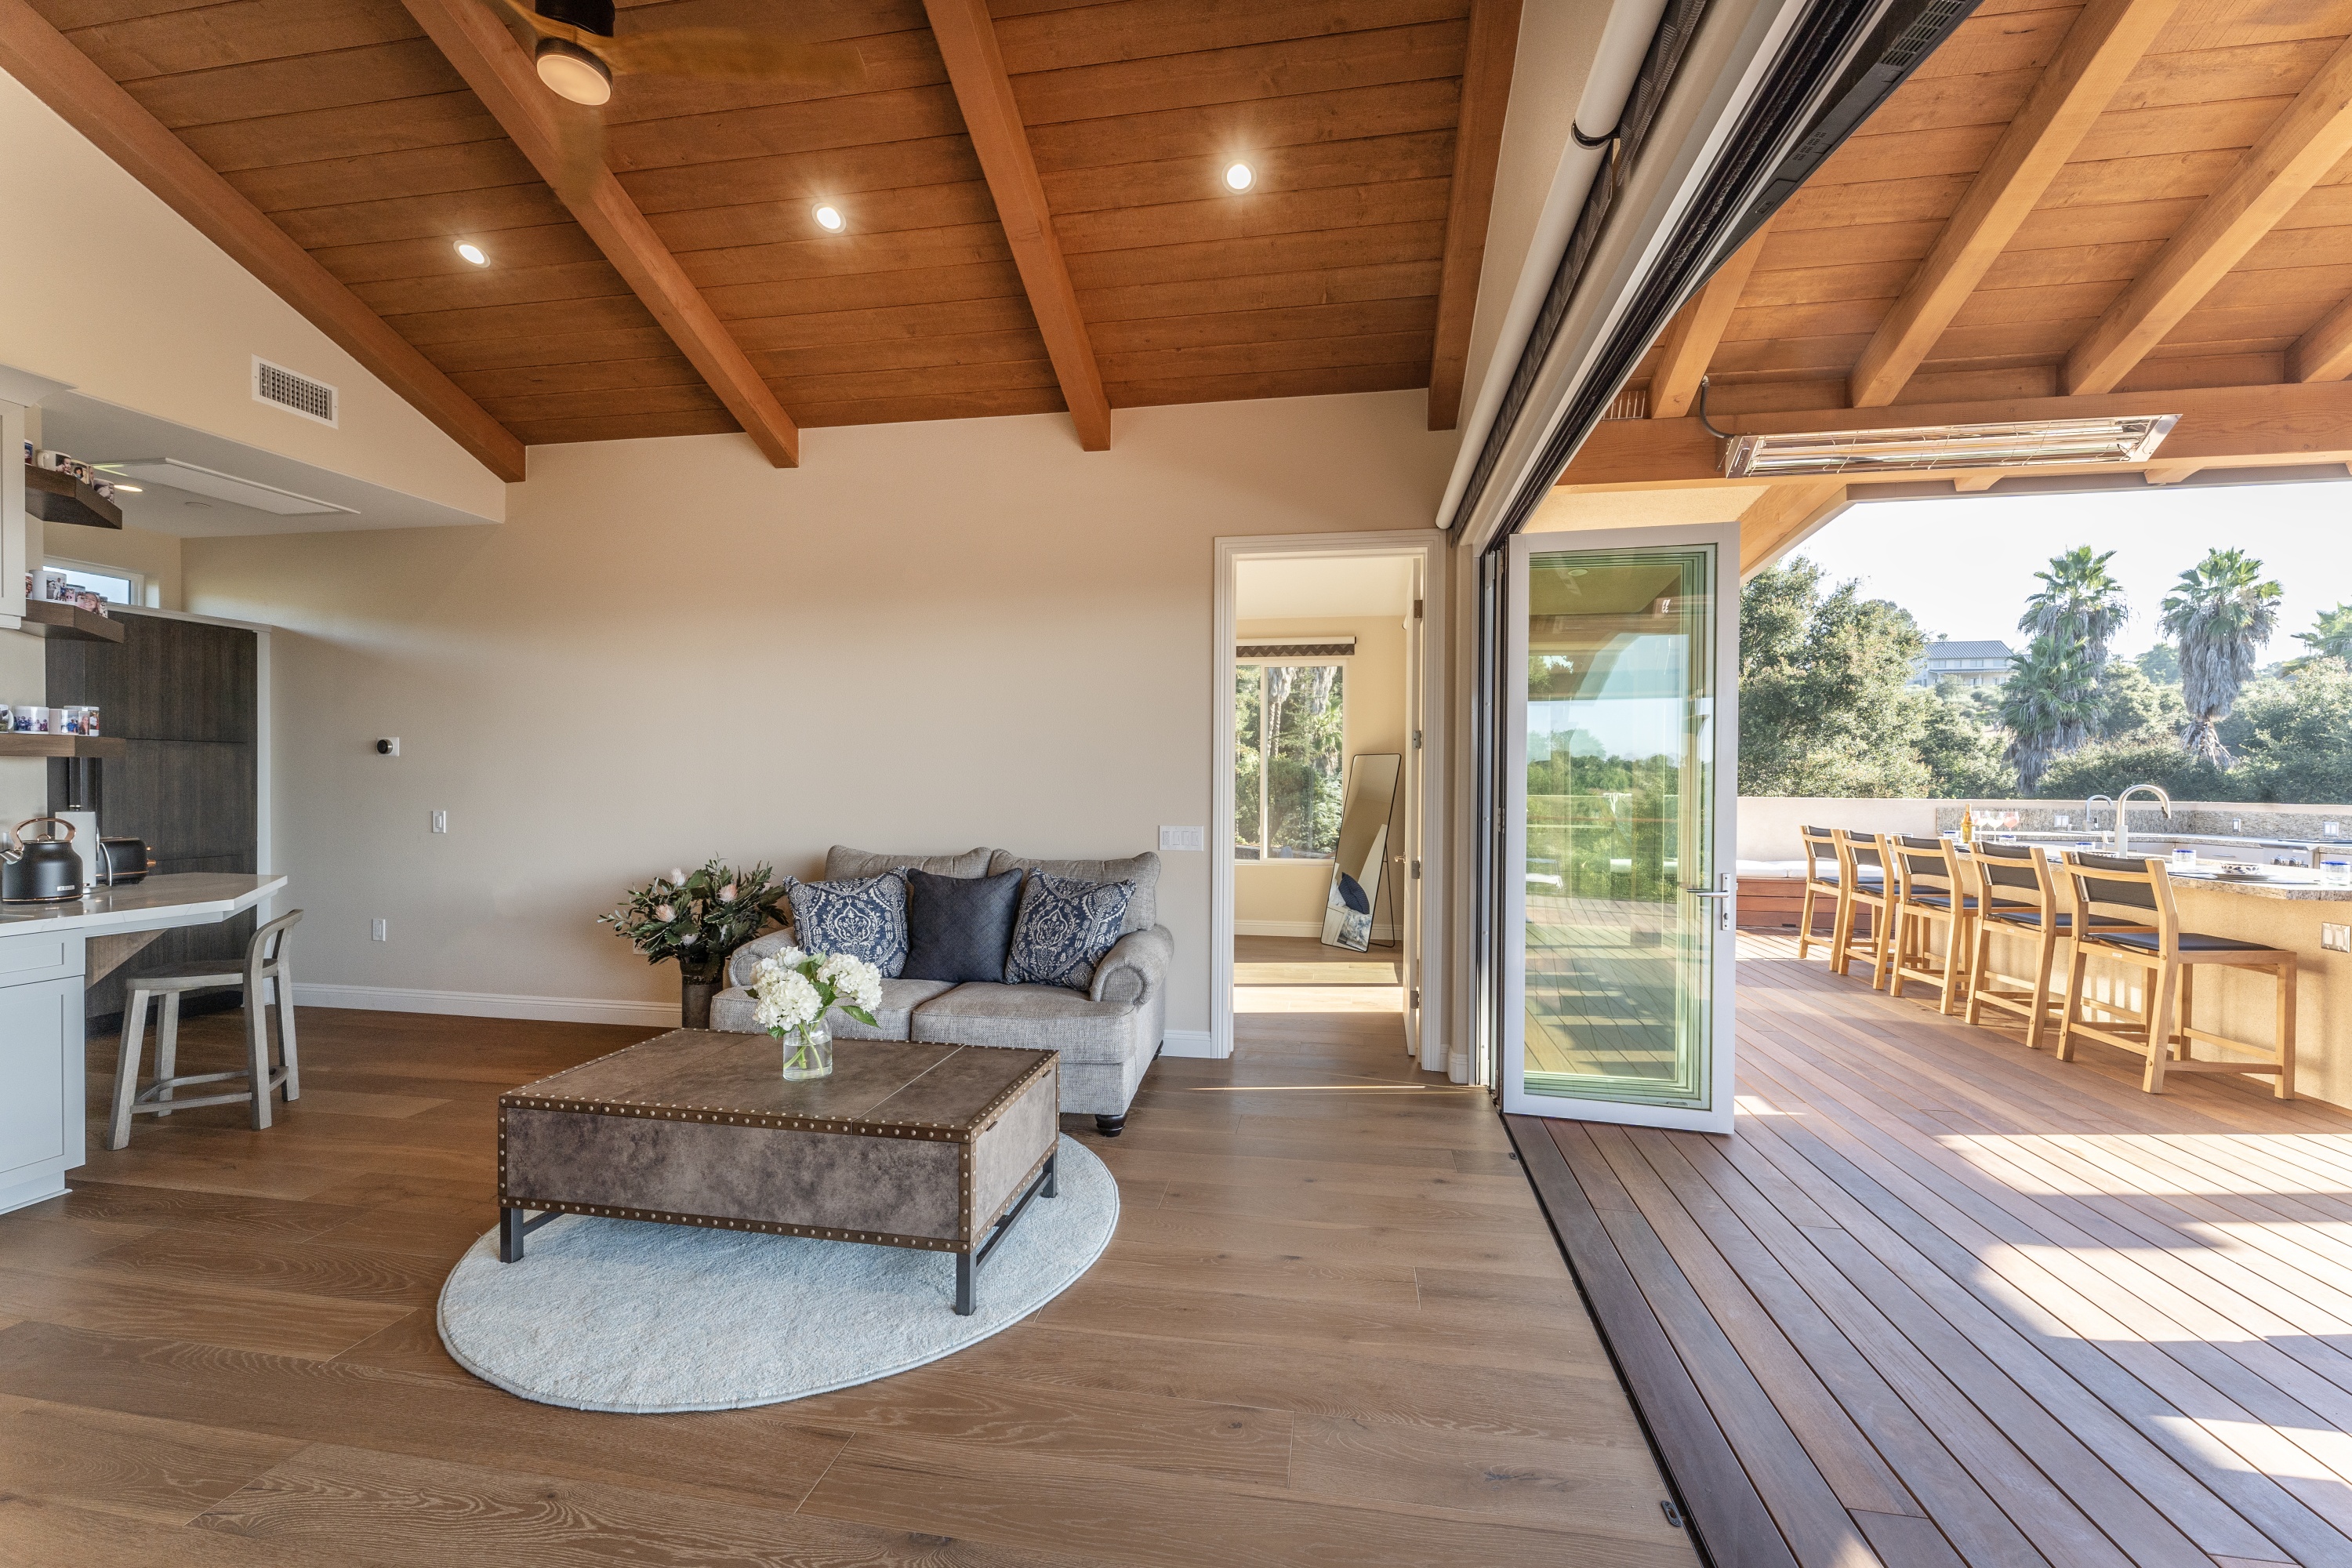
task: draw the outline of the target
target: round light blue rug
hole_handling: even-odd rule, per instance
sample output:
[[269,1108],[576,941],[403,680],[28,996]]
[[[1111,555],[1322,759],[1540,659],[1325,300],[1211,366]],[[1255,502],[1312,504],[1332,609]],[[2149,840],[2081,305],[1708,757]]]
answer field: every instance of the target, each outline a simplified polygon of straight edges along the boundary
[[736,1408],[779,1403],[874,1380],[940,1359],[1016,1323],[1076,1281],[1107,1247],[1119,1214],[1116,1180],[1094,1152],[1062,1136],[1055,1197],[1036,1197],[977,1275],[975,1314],[954,1314],[954,1259],[951,1254],[599,1217],[563,1215],[530,1235],[522,1261],[500,1264],[495,1230],[476,1242],[451,1273],[438,1300],[438,1331],[451,1356],[478,1377],[530,1401],[599,1412],[662,1413]]

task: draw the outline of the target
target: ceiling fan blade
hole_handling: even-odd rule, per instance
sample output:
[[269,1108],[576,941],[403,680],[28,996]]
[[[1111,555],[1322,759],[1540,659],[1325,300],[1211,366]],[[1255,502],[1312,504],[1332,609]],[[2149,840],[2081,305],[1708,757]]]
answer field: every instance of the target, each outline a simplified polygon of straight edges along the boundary
[[679,28],[595,40],[595,49],[615,71],[756,82],[777,81],[845,89],[863,86],[866,73],[862,54],[846,44],[806,44],[730,29]]
[[508,12],[541,36],[561,38],[568,41],[601,44],[606,41],[570,25],[557,22],[541,16],[530,6],[514,0],[497,0]]

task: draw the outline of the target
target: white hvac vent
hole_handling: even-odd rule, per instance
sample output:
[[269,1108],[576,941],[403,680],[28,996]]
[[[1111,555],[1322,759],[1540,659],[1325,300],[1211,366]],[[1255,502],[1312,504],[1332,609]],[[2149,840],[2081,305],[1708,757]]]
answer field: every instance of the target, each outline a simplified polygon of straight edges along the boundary
[[331,426],[338,425],[338,393],[334,387],[254,356],[252,395],[255,400],[269,404]]

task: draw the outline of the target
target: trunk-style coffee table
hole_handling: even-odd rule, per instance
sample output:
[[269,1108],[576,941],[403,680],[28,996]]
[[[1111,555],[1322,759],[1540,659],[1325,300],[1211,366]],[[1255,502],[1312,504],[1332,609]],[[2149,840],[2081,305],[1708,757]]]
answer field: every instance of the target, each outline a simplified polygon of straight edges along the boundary
[[499,1100],[500,1258],[509,1263],[522,1257],[526,1234],[561,1213],[608,1216],[951,1252],[958,1258],[956,1312],[973,1312],[974,1275],[1035,1195],[1055,1195],[1059,1058],[1051,1051],[891,1041],[841,1041],[831,1077],[795,1084],[781,1078],[781,1045],[766,1036],[680,1029],[503,1094]]

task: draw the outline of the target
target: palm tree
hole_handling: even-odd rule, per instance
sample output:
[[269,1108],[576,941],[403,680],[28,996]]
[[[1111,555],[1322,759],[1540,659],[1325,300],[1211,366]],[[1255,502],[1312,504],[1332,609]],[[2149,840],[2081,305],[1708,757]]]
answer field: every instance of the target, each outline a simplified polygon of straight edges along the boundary
[[2183,735],[2184,749],[2225,769],[2231,757],[2218,736],[2218,722],[2228,715],[2237,694],[2253,672],[2255,655],[2274,633],[2283,590],[2277,582],[2259,582],[2263,563],[2236,549],[2211,551],[2199,565],[2182,574],[2173,593],[2163,601],[2162,626],[2178,646],[2185,700],[2191,720]]
[[2063,674],[2068,685],[2053,695],[2065,716],[2053,742],[2059,752],[2074,751],[2087,740],[2095,710],[2095,689],[2099,675],[2105,668],[2110,643],[2129,616],[2122,586],[2106,569],[2115,552],[2096,553],[2085,544],[2052,558],[2048,570],[2034,574],[2043,587],[2029,598],[2018,629],[2074,655],[2053,674]]
[[2334,658],[2352,664],[2352,603],[2345,603],[2321,613],[2313,631],[2295,634],[2296,639],[2308,647],[2311,653],[2289,665],[2291,668],[2300,668],[2316,658]]
[[2091,669],[2079,647],[2044,635],[2036,637],[2024,653],[2014,658],[2000,695],[1999,712],[2011,737],[2007,755],[2017,770],[2020,794],[2031,795],[2053,759],[2066,750],[2063,736],[2086,734],[2097,706]]

